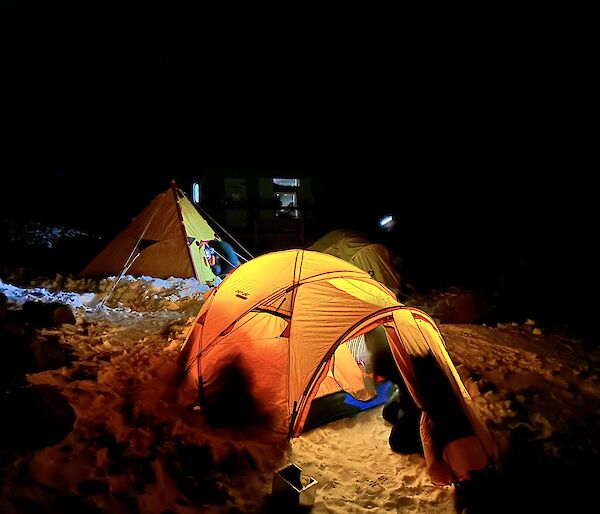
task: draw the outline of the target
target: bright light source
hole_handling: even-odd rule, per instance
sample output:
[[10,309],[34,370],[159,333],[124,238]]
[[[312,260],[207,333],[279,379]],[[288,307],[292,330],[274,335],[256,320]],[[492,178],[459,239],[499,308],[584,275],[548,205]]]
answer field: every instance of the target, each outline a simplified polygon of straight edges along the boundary
[[392,231],[396,223],[396,221],[392,215],[389,215],[385,216],[379,220],[379,228],[384,231],[388,232]]
[[379,221],[379,225],[382,227],[386,227],[385,226],[390,224],[393,220],[393,216],[389,215],[384,217]]
[[299,179],[295,178],[273,178],[273,184],[275,185],[287,187],[298,187],[300,186]]
[[194,182],[192,186],[192,199],[194,203],[198,204],[200,200],[200,187],[198,182]]

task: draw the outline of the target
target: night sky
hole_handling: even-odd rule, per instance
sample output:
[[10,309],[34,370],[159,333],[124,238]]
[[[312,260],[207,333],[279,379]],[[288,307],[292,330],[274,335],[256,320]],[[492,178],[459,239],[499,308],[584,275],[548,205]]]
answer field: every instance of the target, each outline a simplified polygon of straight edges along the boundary
[[396,201],[396,190],[377,186],[377,180],[392,180],[402,201],[419,208],[421,195],[408,192],[413,186],[443,202],[448,195],[485,194],[498,198],[507,194],[517,196],[512,207],[545,201],[539,196],[576,193],[584,176],[596,168],[598,98],[593,34],[549,26],[545,32],[525,23],[494,27],[482,23],[478,29],[457,27],[440,32],[435,24],[426,32],[410,31],[385,19],[384,13],[311,13],[299,15],[253,12],[187,19],[139,21],[135,23],[111,21],[75,25],[66,20],[48,27],[27,26],[5,32],[3,116],[8,135],[4,168],[27,176],[54,177],[79,187],[85,182],[111,190],[116,178],[127,181],[151,180],[150,192],[167,177],[192,175],[207,166],[310,167],[344,175],[352,171],[370,179],[371,188],[352,188],[356,197],[384,189],[384,201]]
[[97,224],[98,212],[124,219],[117,206],[125,192],[132,193],[128,218],[173,179],[184,182],[207,167],[295,167],[319,170],[344,193],[349,223],[384,212],[395,212],[403,229],[394,234],[396,248],[414,254],[423,267],[449,261],[446,271],[465,277],[475,261],[481,263],[476,275],[511,261],[516,268],[527,258],[547,296],[587,295],[587,284],[597,284],[597,219],[598,128],[597,31],[588,29],[586,13],[557,13],[549,20],[542,11],[524,19],[521,13],[485,14],[478,21],[454,12],[455,18],[412,17],[382,12],[346,11],[278,12],[167,13],[146,11],[98,17],[88,11],[77,24],[66,14],[51,23],[2,24],[2,164],[4,188],[2,215]]

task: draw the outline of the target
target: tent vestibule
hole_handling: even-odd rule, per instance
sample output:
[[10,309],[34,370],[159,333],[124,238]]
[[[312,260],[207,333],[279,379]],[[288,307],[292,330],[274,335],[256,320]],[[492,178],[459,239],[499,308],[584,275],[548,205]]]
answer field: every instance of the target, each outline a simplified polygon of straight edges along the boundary
[[368,401],[373,396],[368,387],[361,387],[355,359],[349,353],[347,342],[381,327],[398,371],[415,402],[422,412],[420,430],[425,458],[432,481],[438,484],[446,484],[470,478],[471,471],[483,469],[497,462],[497,449],[487,427],[477,416],[470,398],[447,352],[441,335],[433,320],[425,312],[399,304],[394,293],[363,270],[331,255],[305,250],[288,250],[259,256],[234,270],[205,301],[180,353],[182,369],[181,397],[183,402],[209,405],[219,401],[230,377],[235,376],[248,399],[254,401],[263,419],[269,419],[273,430],[295,437],[302,433],[312,401],[318,397],[321,386],[334,378],[336,383]]

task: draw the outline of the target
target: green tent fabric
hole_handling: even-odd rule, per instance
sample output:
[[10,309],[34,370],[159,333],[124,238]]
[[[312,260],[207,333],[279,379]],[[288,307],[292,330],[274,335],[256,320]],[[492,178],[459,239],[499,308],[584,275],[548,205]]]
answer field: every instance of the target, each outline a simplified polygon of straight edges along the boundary
[[326,234],[313,243],[308,249],[332,255],[342,259],[369,273],[374,278],[396,292],[400,289],[401,277],[396,267],[394,254],[388,247],[382,244],[371,242],[362,233],[346,230],[336,230]]

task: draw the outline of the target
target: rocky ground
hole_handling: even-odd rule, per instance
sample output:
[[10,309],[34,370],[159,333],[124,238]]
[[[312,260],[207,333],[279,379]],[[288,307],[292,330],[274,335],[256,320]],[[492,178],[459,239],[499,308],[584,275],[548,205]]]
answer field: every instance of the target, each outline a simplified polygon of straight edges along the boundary
[[[260,512],[267,509],[273,471],[285,463],[296,462],[319,481],[314,512],[457,512],[454,487],[436,487],[429,483],[422,457],[393,454],[386,443],[390,427],[382,420],[379,408],[313,430],[290,443],[268,439],[264,434],[210,429],[199,414],[179,408],[174,383],[177,356],[190,322],[202,303],[204,290],[185,280],[122,279],[101,308],[101,304],[114,282],[81,281],[63,277],[34,277],[23,271],[4,275],[0,289],[8,298],[10,311],[18,311],[28,300],[59,301],[71,307],[75,322],[33,329],[35,362],[19,395],[4,400],[3,434],[0,452],[0,511],[4,513],[133,513]],[[567,336],[548,333],[531,319],[495,325],[440,323],[448,349],[478,409],[502,450],[503,471],[474,496],[470,512],[561,511],[593,501],[599,461],[600,435],[600,353],[597,348]],[[424,309],[440,300],[429,299]]]

